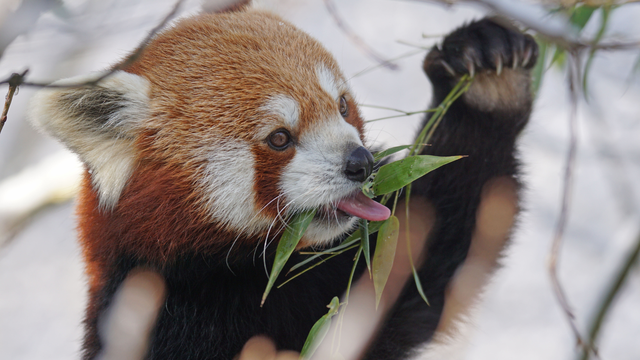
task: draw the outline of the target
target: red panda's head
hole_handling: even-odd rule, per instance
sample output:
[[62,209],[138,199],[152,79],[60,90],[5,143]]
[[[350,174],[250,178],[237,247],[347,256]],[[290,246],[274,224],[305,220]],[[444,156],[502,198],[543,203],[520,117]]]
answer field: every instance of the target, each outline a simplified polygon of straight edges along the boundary
[[372,207],[358,195],[360,186],[371,171],[373,158],[364,147],[363,121],[345,79],[331,55],[315,40],[278,17],[264,12],[248,11],[239,13],[207,15],[185,20],[157,36],[135,63],[123,71],[118,71],[95,87],[61,88],[41,91],[34,100],[33,122],[58,138],[79,155],[88,169],[91,191],[96,194],[100,212],[124,212],[126,205],[127,189],[141,182],[141,174],[171,173],[153,207],[163,207],[163,196],[179,193],[199,224],[215,224],[226,231],[251,237],[277,231],[282,225],[282,219],[297,211],[314,208],[320,209],[305,236],[308,245],[329,241],[349,230],[357,218],[337,209],[356,209],[350,214],[377,219],[384,215],[379,208]]

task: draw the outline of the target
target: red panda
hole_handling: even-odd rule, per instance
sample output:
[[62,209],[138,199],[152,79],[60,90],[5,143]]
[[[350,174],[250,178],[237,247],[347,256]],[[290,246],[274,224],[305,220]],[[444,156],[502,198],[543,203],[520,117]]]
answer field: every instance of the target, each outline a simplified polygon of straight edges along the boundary
[[[249,11],[199,16],[188,19],[157,35],[136,62],[92,87],[53,88],[41,91],[33,100],[32,122],[78,154],[86,169],[78,202],[79,235],[90,283],[83,358],[94,359],[102,347],[97,328],[117,289],[130,271],[143,266],[161,274],[167,283],[167,295],[151,337],[147,359],[232,359],[250,337],[262,334],[272,338],[279,349],[300,350],[312,325],[324,314],[331,298],[345,292],[353,257],[339,256],[321,270],[313,271],[270,294],[262,308],[259,302],[268,279],[258,256],[270,263],[286,218],[302,210],[319,209],[301,242],[301,247],[325,247],[354,229],[357,219],[384,220],[390,211],[362,194],[360,188],[373,170],[374,162],[364,136],[364,124],[353,95],[335,60],[319,43],[284,20],[267,12]],[[468,154],[470,158],[419,179],[413,193],[429,201],[436,213],[436,223],[429,233],[419,274],[432,306],[427,306],[411,284],[407,284],[365,356],[369,359],[403,359],[432,337],[442,313],[446,287],[468,253],[484,184],[497,177],[506,177],[518,184],[515,140],[531,113],[528,72],[535,62],[537,48],[531,38],[487,19],[469,24],[451,34],[425,58],[424,69],[434,85],[434,106],[440,103],[463,73],[477,75],[471,90],[452,106],[425,153],[444,155]],[[294,264],[305,256],[295,253],[290,262]],[[73,84],[82,78],[66,80]]]

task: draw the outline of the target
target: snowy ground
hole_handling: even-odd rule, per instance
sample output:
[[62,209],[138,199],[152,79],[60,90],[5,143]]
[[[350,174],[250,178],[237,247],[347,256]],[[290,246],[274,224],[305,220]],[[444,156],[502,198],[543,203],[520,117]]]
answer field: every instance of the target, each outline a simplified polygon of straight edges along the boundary
[[[611,276],[640,231],[640,150],[640,81],[629,77],[637,52],[604,53],[597,58],[591,73],[589,106],[582,104],[579,110],[580,139],[571,212],[559,272],[580,327],[584,329]],[[487,289],[484,301],[479,304],[464,359],[567,359],[575,357],[575,341],[553,296],[545,265],[559,209],[564,159],[568,143],[569,108],[564,74],[554,68],[547,73],[530,125],[521,139],[521,150],[527,176],[526,209],[502,267]],[[0,247],[0,359],[77,359],[85,294],[85,280],[74,233],[73,205],[69,202],[41,209],[11,242]],[[18,39],[0,60],[0,77],[29,66],[33,79],[55,79],[105,68],[132,49],[171,7],[172,1],[124,0],[85,2],[67,1],[72,10],[68,25],[50,14],[43,17],[33,32]],[[446,8],[436,4],[383,0],[337,0],[338,9],[351,27],[379,52],[392,59],[415,49],[397,42],[401,40],[430,47],[436,40],[421,35],[441,35],[470,19],[483,16],[478,8],[460,7]],[[409,111],[423,109],[428,103],[431,88],[421,70],[422,53],[400,61],[401,71],[378,69],[350,80],[360,103],[392,107]],[[321,0],[274,0],[274,10],[323,42],[335,56],[348,78],[374,64],[354,47],[328,15]],[[22,117],[33,90],[24,88],[15,100],[0,139],[0,181],[62,149],[56,143],[32,130]],[[636,266],[605,324],[601,344],[601,359],[631,360],[640,358],[640,272]],[[419,116],[372,123],[368,128],[369,138],[379,145],[407,144],[412,138]],[[611,19],[611,34],[640,34],[640,5],[629,5]],[[363,107],[368,120],[390,114]],[[196,9],[196,0],[187,3],[185,8]],[[0,208],[10,200],[0,197]]]

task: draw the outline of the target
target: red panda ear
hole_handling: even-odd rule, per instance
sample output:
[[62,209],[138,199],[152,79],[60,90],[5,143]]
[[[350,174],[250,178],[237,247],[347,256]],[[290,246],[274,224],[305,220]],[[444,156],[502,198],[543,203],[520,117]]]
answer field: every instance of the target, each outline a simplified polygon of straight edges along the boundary
[[[29,119],[38,128],[58,139],[79,156],[91,173],[94,187],[100,195],[100,203],[103,208],[109,209],[115,205],[125,184],[133,169],[133,163],[136,157],[134,143],[140,123],[148,117],[149,87],[148,81],[142,77],[121,71],[117,71],[96,86],[46,88],[38,92],[31,101]],[[92,79],[96,75],[71,78],[59,81],[55,85],[75,84],[82,83]]]

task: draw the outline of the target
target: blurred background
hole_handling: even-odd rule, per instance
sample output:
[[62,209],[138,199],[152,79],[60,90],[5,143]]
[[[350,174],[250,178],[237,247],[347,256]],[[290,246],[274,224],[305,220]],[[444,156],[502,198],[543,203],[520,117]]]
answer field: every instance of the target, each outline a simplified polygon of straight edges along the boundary
[[[54,141],[32,129],[25,118],[33,88],[21,87],[11,106],[6,124],[0,136],[0,359],[78,359],[87,286],[79,251],[75,239],[73,193],[82,169],[76,158]],[[461,359],[574,359],[579,355],[577,344],[552,290],[547,266],[554,230],[559,218],[568,145],[571,104],[567,83],[566,54],[550,51],[530,124],[519,140],[526,187],[521,218],[501,266],[491,281],[464,329],[465,339],[456,356]],[[623,49],[597,51],[589,67],[587,94],[578,96],[577,156],[566,231],[558,271],[580,330],[585,335],[593,315],[637,242],[640,230],[640,80],[637,73],[639,46]],[[397,59],[398,70],[385,69],[357,48],[339,27],[322,0],[262,0],[262,4],[320,40],[333,53],[362,104],[387,107],[410,112],[427,108],[432,90],[420,67],[426,52],[448,32],[466,22],[489,14],[487,8],[472,2],[447,5],[437,1],[357,0],[335,1],[338,13],[356,34],[386,59]],[[0,0],[0,80],[29,68],[29,80],[46,82],[108,68],[128,54],[172,10],[174,0]],[[640,359],[640,272],[637,266],[631,269],[603,324],[599,341],[600,359]],[[602,38],[612,41],[640,41],[640,5],[629,2],[611,9],[609,17],[601,16],[602,8],[595,11],[580,31],[585,40],[599,35],[603,18],[608,22]],[[368,123],[367,130],[371,146],[380,147],[410,144],[422,116],[416,115]],[[562,4],[510,1],[515,10],[529,6],[549,15]],[[202,5],[200,0],[186,0],[177,16],[197,14]],[[393,111],[361,107],[366,120],[396,115]],[[6,94],[7,85],[0,86],[0,94]]]

